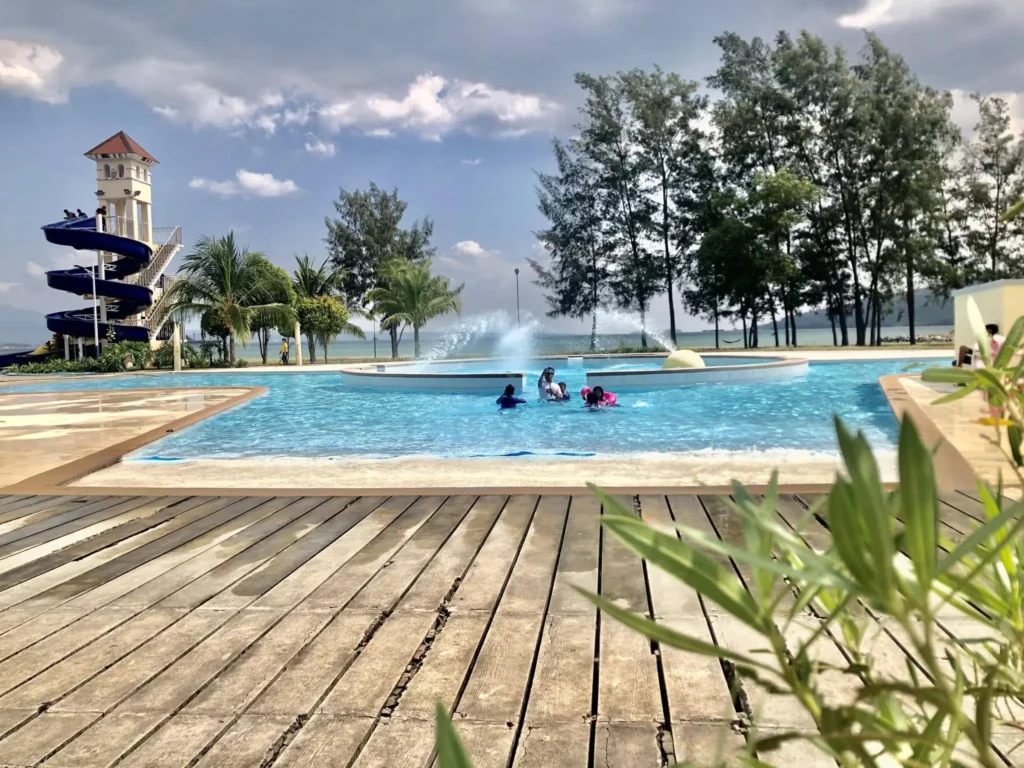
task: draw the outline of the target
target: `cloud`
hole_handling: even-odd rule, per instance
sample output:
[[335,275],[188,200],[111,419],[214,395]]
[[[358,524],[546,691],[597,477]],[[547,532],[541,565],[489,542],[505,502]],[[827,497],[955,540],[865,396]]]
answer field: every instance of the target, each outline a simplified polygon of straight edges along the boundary
[[236,172],[236,180],[214,181],[199,177],[193,178],[189,183],[189,188],[206,190],[222,196],[249,195],[260,197],[280,197],[301,191],[293,180],[279,180],[269,173],[256,173],[241,169]]
[[31,276],[37,278],[43,278],[47,270],[42,266],[36,262],[28,261],[25,265],[26,272]]
[[1006,12],[1011,14],[1020,12],[1021,7],[1020,0],[864,0],[864,5],[859,11],[839,17],[838,24],[843,27],[852,28],[875,28],[918,21],[930,18],[944,12],[960,9],[965,9],[975,13],[985,8]]
[[466,256],[478,259],[485,259],[493,256],[498,255],[499,251],[490,251],[484,248],[476,241],[468,240],[458,242],[451,248],[454,253],[461,256]]
[[58,72],[64,60],[63,55],[56,49],[46,45],[8,39],[0,39],[0,90],[52,103],[58,103],[66,100],[66,93],[61,88],[57,79]]
[[363,94],[322,106],[319,113],[321,123],[329,130],[336,132],[349,127],[361,128],[373,135],[389,136],[395,130],[414,132],[427,140],[439,140],[448,133],[461,130],[473,133],[499,133],[513,131],[520,135],[538,129],[558,111],[558,104],[537,95],[506,90],[485,84],[458,80],[450,81],[431,72],[417,77],[400,99],[382,94]]
[[[969,139],[974,133],[976,125],[979,121],[979,112],[977,103],[972,99],[970,94],[961,89],[953,89],[951,93],[953,97],[953,107],[951,113],[952,120],[961,130],[965,138]],[[1010,125],[1010,131],[1016,135],[1024,135],[1024,93],[1002,92],[983,94],[984,95],[1001,98],[1007,103],[1011,120]]]
[[11,289],[17,287],[20,283],[6,282],[0,282],[0,294],[5,293]]
[[308,134],[309,140],[306,141],[305,146],[306,152],[315,155],[326,158],[335,156],[336,152],[336,145],[332,142],[327,142],[312,134]]
[[482,158],[475,158],[473,159],[461,159],[461,164],[469,166],[476,166],[482,163]]

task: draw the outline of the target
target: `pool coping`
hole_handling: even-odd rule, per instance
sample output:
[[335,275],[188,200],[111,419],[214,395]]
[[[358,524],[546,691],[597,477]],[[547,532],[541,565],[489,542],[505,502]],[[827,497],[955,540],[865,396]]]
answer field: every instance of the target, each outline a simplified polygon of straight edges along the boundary
[[[0,494],[64,495],[79,490],[68,486],[72,482],[88,475],[116,464],[127,454],[166,436],[171,431],[176,432],[268,393],[270,388],[259,386],[210,386],[201,388],[206,391],[218,392],[243,390],[239,394],[141,433],[137,435],[66,463],[0,488]],[[168,387],[164,388],[143,388],[117,389],[118,393],[149,395],[155,392],[194,393],[195,388]],[[61,394],[77,395],[90,394],[103,390],[60,390]],[[41,393],[37,392],[0,392],[0,398]],[[140,495],[128,487],[118,492],[129,492],[133,495]]]
[[944,436],[941,430],[906,390],[902,380],[909,379],[921,380],[921,375],[900,373],[880,377],[879,383],[896,420],[901,423],[904,417],[909,416],[913,421],[925,444],[934,448],[934,462],[936,478],[940,488],[947,489],[977,488],[979,480],[971,465],[955,446]]
[[[215,488],[124,486],[102,487],[71,487],[69,483],[117,463],[126,455],[165,436],[169,429],[178,431],[267,393],[270,389],[259,386],[210,386],[203,389],[218,390],[248,390],[241,394],[62,465],[1,488],[0,494],[97,496],[102,495],[201,495],[278,497],[283,496],[332,496],[362,494],[401,496],[440,494],[507,495],[515,493],[568,495],[591,492],[588,486],[569,487],[531,486],[485,487],[458,486],[403,488],[376,487],[372,488]],[[879,383],[898,422],[907,414],[913,419],[927,445],[935,446],[935,466],[940,488],[950,490],[977,487],[977,477],[967,461],[906,391],[901,380],[921,377],[907,374],[892,374],[880,378]],[[732,490],[731,486],[684,486],[610,487],[605,490],[615,493],[670,494],[684,492],[729,494]],[[779,491],[786,493],[826,493],[832,484],[781,485]],[[745,487],[756,493],[765,492],[766,485],[751,484]],[[152,393],[152,388],[118,390],[122,392]],[[191,388],[169,388],[164,391],[188,392]],[[96,390],[66,390],[70,393],[94,392]],[[0,397],[17,393],[0,393]]]

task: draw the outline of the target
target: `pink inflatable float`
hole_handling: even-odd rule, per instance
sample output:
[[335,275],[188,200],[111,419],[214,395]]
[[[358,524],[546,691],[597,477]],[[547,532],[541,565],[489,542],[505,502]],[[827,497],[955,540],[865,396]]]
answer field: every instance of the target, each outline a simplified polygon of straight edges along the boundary
[[617,406],[617,397],[614,393],[606,391],[599,387],[592,389],[586,385],[580,392],[581,399],[586,402],[587,396],[593,391],[599,390],[600,404],[602,406]]

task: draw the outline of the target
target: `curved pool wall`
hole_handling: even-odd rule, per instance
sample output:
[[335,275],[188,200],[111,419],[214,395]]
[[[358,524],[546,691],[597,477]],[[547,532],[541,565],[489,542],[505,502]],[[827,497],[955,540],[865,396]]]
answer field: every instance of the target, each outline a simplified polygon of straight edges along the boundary
[[[601,386],[610,391],[626,389],[643,390],[673,388],[708,383],[774,381],[797,378],[806,374],[809,369],[808,360],[764,357],[747,358],[725,355],[705,355],[706,369],[664,369],[655,366],[664,356],[601,355],[582,357],[546,357],[511,363],[510,367],[537,367],[544,365],[582,369],[588,362],[615,365],[615,370],[586,370],[585,374],[587,386]],[[340,374],[343,384],[353,389],[432,392],[491,393],[500,392],[510,383],[518,393],[527,392],[527,372],[513,371],[451,370],[460,367],[485,367],[490,364],[499,369],[502,360],[474,360],[458,361],[446,360],[437,362],[399,363],[355,366],[342,370]],[[638,368],[621,368],[635,362]],[[642,367],[645,362],[652,367]]]
[[[661,389],[709,383],[744,383],[774,381],[800,378],[809,372],[809,361],[805,359],[775,358],[758,358],[758,362],[735,365],[711,365],[704,368],[684,369],[590,371],[586,375],[587,385],[591,387],[600,386],[608,391]],[[702,356],[706,359],[712,356]]]
[[369,390],[395,390],[415,392],[445,392],[474,393],[478,392],[501,393],[507,385],[512,384],[519,393],[525,391],[526,373],[451,373],[402,370],[402,365],[386,366],[382,365],[373,370],[346,370],[341,372],[342,382],[346,388]]

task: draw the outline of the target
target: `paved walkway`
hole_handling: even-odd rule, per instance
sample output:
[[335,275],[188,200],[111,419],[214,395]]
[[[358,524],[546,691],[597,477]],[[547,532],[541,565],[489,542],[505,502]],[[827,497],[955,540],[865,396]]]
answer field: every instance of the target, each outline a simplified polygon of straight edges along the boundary
[[[741,750],[751,720],[765,728],[809,725],[796,702],[748,689],[734,697],[719,661],[663,649],[599,614],[572,589],[578,585],[700,637],[746,652],[759,646],[748,631],[599,531],[600,506],[593,496],[215,497],[67,496],[0,496],[0,765],[54,768],[187,768],[427,767],[432,761],[434,703],[448,705],[478,767],[561,768],[658,766],[688,759],[709,764],[720,749]],[[740,534],[736,520],[719,497],[656,495],[628,499],[645,519],[664,529],[682,520],[733,542]],[[956,537],[976,522],[980,504],[969,495],[954,492],[943,506],[944,532]],[[822,766],[831,764],[805,745],[789,743],[765,759],[776,765]],[[908,662],[895,636],[875,625],[875,653],[898,674]],[[790,525],[805,516],[807,499],[786,495],[781,512]],[[827,634],[818,646],[822,658],[843,661]],[[827,531],[815,521],[804,535],[827,546]],[[816,620],[809,615],[795,633],[807,637]]]

